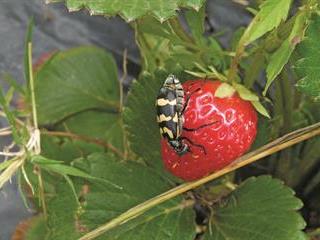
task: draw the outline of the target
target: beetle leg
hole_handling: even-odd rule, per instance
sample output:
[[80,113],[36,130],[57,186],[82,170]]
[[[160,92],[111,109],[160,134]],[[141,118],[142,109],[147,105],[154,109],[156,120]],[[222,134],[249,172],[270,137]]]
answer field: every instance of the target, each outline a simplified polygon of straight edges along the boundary
[[[200,86],[198,89],[197,87],[197,89],[193,91],[187,96],[186,101],[181,112],[182,115],[186,109],[187,106],[190,99],[192,95],[202,89],[201,88]],[[202,87],[204,84],[203,82]]]
[[207,124],[205,124],[199,127],[195,128],[189,128],[183,127],[183,130],[188,131],[194,131],[207,127],[212,125],[220,121],[214,121],[214,122]]
[[201,89],[202,88],[198,88],[192,92],[187,96],[186,101],[181,112],[182,115],[186,109],[187,106],[190,99],[193,94]]
[[[185,137],[180,137],[181,140],[185,140],[191,144],[191,145],[201,148],[202,150],[205,154],[206,156],[206,151],[204,147],[205,146],[199,145],[201,144],[196,144],[189,139]],[[191,150],[189,149],[190,154],[191,152]]]

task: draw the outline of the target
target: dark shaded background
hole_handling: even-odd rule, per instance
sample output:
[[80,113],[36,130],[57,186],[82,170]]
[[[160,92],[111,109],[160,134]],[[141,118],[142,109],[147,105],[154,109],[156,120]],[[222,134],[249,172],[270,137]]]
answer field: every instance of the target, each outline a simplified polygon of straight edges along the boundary
[[[85,11],[73,13],[69,13],[63,4],[55,4],[45,5],[43,0],[0,0],[0,73],[6,72],[10,73],[22,84],[23,78],[24,35],[27,27],[29,18],[34,17],[35,23],[33,37],[33,48],[34,60],[44,53],[59,49],[65,49],[81,45],[95,45],[103,48],[111,52],[117,61],[119,68],[121,69],[122,56],[124,49],[128,49],[128,72],[129,78],[137,76],[139,69],[139,53],[134,40],[134,35],[129,25],[125,23],[122,19],[116,17],[107,19],[100,16],[91,16]],[[241,25],[245,25],[250,19],[250,15],[244,9],[244,7],[230,0],[207,0],[207,6],[208,18],[213,28],[215,33],[221,33],[220,39],[224,45],[228,45],[232,32]],[[0,240],[9,240],[17,224],[23,219],[32,215],[32,211],[28,211],[23,204],[14,179],[11,184],[6,184],[4,188],[0,191]],[[10,139],[0,138],[0,152],[5,145],[10,144]],[[4,127],[6,123],[3,118],[0,121],[0,127]]]

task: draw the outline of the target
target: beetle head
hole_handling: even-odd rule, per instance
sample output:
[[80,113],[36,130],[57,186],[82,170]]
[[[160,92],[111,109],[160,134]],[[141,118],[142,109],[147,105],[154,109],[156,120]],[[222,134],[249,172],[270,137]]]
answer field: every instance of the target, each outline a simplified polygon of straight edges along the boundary
[[189,146],[187,144],[183,143],[181,139],[176,139],[178,140],[173,140],[169,141],[169,143],[171,146],[179,156],[181,156],[188,152],[190,152]]

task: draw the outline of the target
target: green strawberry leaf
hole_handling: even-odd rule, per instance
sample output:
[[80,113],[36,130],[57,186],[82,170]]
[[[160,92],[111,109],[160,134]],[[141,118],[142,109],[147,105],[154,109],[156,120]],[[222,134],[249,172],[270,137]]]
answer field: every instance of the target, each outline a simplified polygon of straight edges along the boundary
[[61,161],[49,159],[40,155],[35,155],[31,157],[30,161],[33,163],[35,163],[40,165],[53,164],[60,164],[64,162],[62,161]]
[[158,168],[162,168],[162,163],[160,153],[160,138],[161,138],[156,120],[156,114],[155,103],[158,92],[164,80],[168,76],[164,73],[160,74],[160,73],[153,76],[145,72],[138,81],[134,81],[129,92],[126,107],[125,107],[123,116],[125,125],[128,132],[128,140],[129,140],[131,149],[149,165]]
[[256,110],[257,111],[262,115],[270,119],[271,117],[267,110],[266,109],[261,103],[260,101],[251,101],[252,104]]
[[294,196],[294,191],[284,185],[280,180],[273,179],[269,176],[261,176],[256,178],[254,177],[250,178],[241,184],[236,190],[214,207],[210,224],[211,231],[206,233],[205,239],[226,240],[239,240],[248,239],[271,240],[302,240],[307,239],[302,231],[306,224],[301,216],[297,211],[302,207],[302,202]]
[[[198,11],[205,1],[203,0],[158,0],[154,1],[144,0],[129,0],[125,1],[121,0],[89,0],[91,1],[83,0],[58,0],[66,3],[67,8],[71,11],[77,11],[83,8],[89,9],[91,15],[99,15],[110,16],[119,15],[129,22],[137,19],[143,16],[147,15],[151,15],[158,19],[161,23],[168,19],[176,15],[178,10],[185,7],[194,9]],[[57,0],[47,0],[47,2],[57,2]]]
[[148,16],[138,20],[136,25],[135,25],[137,33],[137,40],[141,53],[143,61],[143,71],[151,72],[152,73],[159,68],[163,68],[170,72],[180,72],[186,70],[193,70],[196,63],[205,66],[213,65],[222,72],[226,66],[225,60],[226,58],[226,54],[218,42],[212,37],[207,38],[203,36],[204,26],[203,26],[205,14],[203,7],[199,12],[190,11],[186,11],[184,15],[187,22],[191,30],[191,34],[185,30],[185,23],[182,22],[180,18],[174,18],[162,24],[157,21],[152,17]]
[[[68,163],[77,158],[86,156],[95,152],[103,152],[107,151],[114,152],[120,156],[124,156],[125,142],[123,128],[122,119],[119,113],[111,113],[92,110],[89,110],[84,112],[78,113],[70,117],[49,131],[47,132],[43,132],[41,140],[42,155],[50,159],[57,159],[62,160]],[[64,134],[73,137],[63,137]]]
[[[82,112],[70,117],[57,127],[56,129],[77,134],[78,135],[88,137],[92,139],[101,140],[111,145],[120,151],[123,151],[124,147],[124,138],[122,118],[119,113],[112,113],[90,110],[88,111]],[[87,150],[86,148],[87,142],[83,141],[82,142],[78,141],[78,145],[80,149],[84,152],[91,151],[91,145]],[[99,150],[98,145],[93,149]]]
[[247,101],[259,101],[259,97],[254,93],[244,86],[240,84],[234,83],[233,82],[233,86],[236,90],[241,98]]
[[206,13],[205,11],[205,7],[203,7],[198,11],[200,12],[196,12],[191,10],[185,12],[185,17],[191,32],[193,36],[200,45],[203,44],[204,40],[204,36],[203,35],[205,31],[205,27],[204,25]]
[[[89,174],[108,182],[111,181],[120,186],[121,189],[113,187],[109,185],[102,185],[97,182],[85,182],[80,179],[74,179],[75,187],[75,191],[78,195],[82,205],[80,208],[74,200],[73,193],[66,184],[58,184],[56,187],[56,194],[48,203],[48,227],[49,233],[46,239],[50,240],[56,239],[69,240],[78,238],[79,234],[83,234],[113,218],[132,207],[171,188],[170,184],[148,167],[134,162],[121,162],[110,154],[97,153],[91,155],[86,158],[74,160],[74,164],[85,171]],[[162,239],[193,239],[195,235],[194,213],[192,209],[194,202],[189,200],[185,200],[179,196],[156,207],[133,220],[114,229],[96,239],[135,239],[139,240],[148,239],[153,236]],[[149,183],[152,178],[152,184]]]
[[316,16],[308,28],[306,32],[306,37],[304,41],[298,46],[298,52],[301,58],[296,62],[295,67],[296,72],[300,78],[296,85],[299,90],[313,98],[317,101],[320,101],[320,60],[319,56],[320,52],[320,48],[319,44],[320,38],[319,34],[320,28],[320,16]]
[[187,50],[187,46],[192,46],[193,49],[197,48],[192,39],[184,30],[177,18],[175,18],[162,24],[152,17],[148,16],[138,20],[136,26],[137,36],[137,40],[141,53],[143,61],[143,71],[154,72],[157,68],[162,67],[172,72],[176,67],[185,68],[190,67],[193,63],[185,60],[193,56],[196,60],[195,51]]
[[297,44],[302,40],[307,24],[308,16],[306,12],[300,12],[296,17],[293,27],[289,36],[281,45],[272,55],[266,70],[267,74],[267,81],[263,94],[265,96],[268,89],[271,84],[282,70],[285,65],[288,61]]
[[266,0],[261,4],[259,12],[255,16],[245,32],[243,36],[241,41],[244,41],[244,44],[247,45],[262,36],[266,33],[279,26],[282,21],[286,19],[289,11],[292,0]]
[[[132,162],[119,162],[110,155],[98,153],[92,155],[85,159],[79,161],[86,164],[90,174],[108,181],[114,182],[123,188],[116,190],[100,185],[90,185],[90,191],[84,196],[85,206],[81,215],[80,221],[82,225],[89,229],[93,229],[101,225],[134,206],[171,188],[170,184],[157,175],[154,171],[140,164]],[[131,221],[114,229],[98,238],[103,239],[140,240],[153,238],[158,239],[193,239],[195,235],[194,214],[192,208],[194,202],[185,200],[180,196],[157,206],[151,210]]]
[[227,83],[222,83],[217,89],[214,94],[214,97],[223,98],[231,97],[235,94],[236,90],[234,87]]
[[73,160],[77,158],[86,156],[87,155],[91,152],[103,151],[103,148],[92,144],[87,144],[86,148],[85,149],[86,151],[82,148],[77,145],[81,146],[81,142],[76,140],[73,140],[68,138],[56,137],[52,136],[42,135],[41,138],[41,150],[42,150],[41,154],[45,157],[51,159],[58,159],[65,162],[65,163],[69,163]]
[[53,198],[48,201],[48,209],[47,230],[47,234],[45,239],[49,240],[53,240],[57,239],[62,240],[72,240],[76,239],[80,236],[79,231],[80,226],[77,221],[77,212],[80,211],[78,204],[74,199],[74,195],[69,186],[64,182],[62,182],[56,185],[56,194]]
[[46,239],[47,230],[46,225],[46,223],[43,217],[44,216],[39,215],[39,216],[34,217],[30,220],[30,224],[25,235],[25,240],[41,240]]
[[93,47],[80,47],[54,54],[36,73],[35,78],[35,89],[38,117],[39,124],[52,124],[62,120],[70,116],[83,111],[93,109],[98,109],[111,112],[117,112],[119,108],[119,85],[117,75],[117,68],[112,56],[101,49]]
[[[228,86],[232,89],[235,89],[239,95],[243,100],[250,101],[257,112],[258,112],[262,115],[268,118],[270,118],[270,116],[268,112],[264,106],[261,103],[258,96],[254,93],[244,86],[240,84],[238,84],[234,82],[231,87],[230,85]],[[220,86],[217,90],[215,95],[219,94]],[[229,84],[223,83],[224,85],[228,85]],[[232,90],[228,90],[231,91],[232,94]]]
[[[38,164],[41,168],[46,170],[47,171],[55,173],[64,176],[69,176],[78,177],[86,179],[93,180],[105,183],[110,185],[114,188],[120,188],[119,186],[113,183],[99,178],[89,174],[75,167],[63,164],[59,161],[45,158],[45,157],[38,155],[36,155],[31,157],[31,162]],[[69,179],[66,178],[66,179],[69,183]]]

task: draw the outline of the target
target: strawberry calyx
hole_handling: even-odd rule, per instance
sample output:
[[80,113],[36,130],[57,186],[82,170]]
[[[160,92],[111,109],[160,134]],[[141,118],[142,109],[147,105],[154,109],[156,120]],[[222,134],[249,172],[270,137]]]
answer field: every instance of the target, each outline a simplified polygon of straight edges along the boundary
[[208,66],[208,69],[205,68],[198,64],[196,64],[196,68],[201,72],[188,71],[187,69],[185,72],[189,73],[189,74],[200,78],[207,79],[219,79],[219,80],[224,83],[217,89],[216,96],[219,97],[223,97],[232,96],[236,91],[242,99],[251,102],[253,106],[256,110],[258,112],[262,115],[270,119],[270,115],[265,107],[261,104],[259,96],[247,88],[243,85],[234,81],[230,83],[226,76],[224,74],[220,73],[212,66]]

